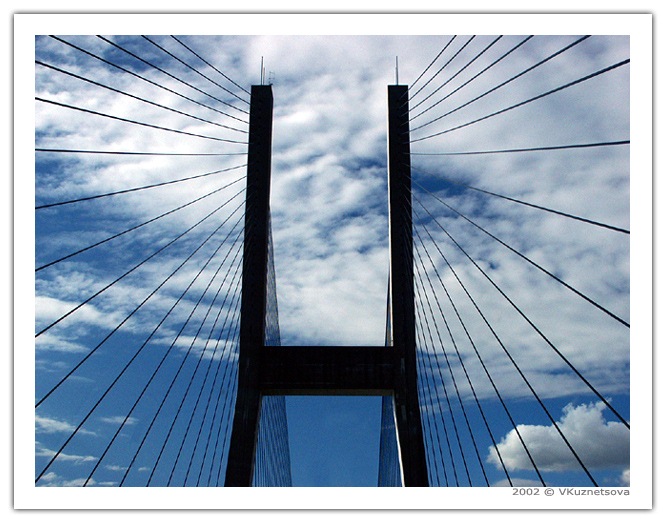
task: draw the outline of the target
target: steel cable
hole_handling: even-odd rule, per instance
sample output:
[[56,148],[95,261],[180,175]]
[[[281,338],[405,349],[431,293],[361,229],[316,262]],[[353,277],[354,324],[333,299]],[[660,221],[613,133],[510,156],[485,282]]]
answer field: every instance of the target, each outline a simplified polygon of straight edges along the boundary
[[[99,467],[120,433],[135,410],[172,350],[178,337],[176,337],[160,360],[156,368],[151,374],[150,378],[138,395],[132,406],[111,439],[105,449],[97,460],[95,465],[85,482],[84,487],[89,483],[98,467]],[[239,222],[237,222],[211,255],[201,267],[195,276],[176,300],[151,333],[142,346],[148,342],[175,309],[217,254],[231,234]],[[227,258],[227,254],[220,264],[213,278],[217,275]]]
[[488,119],[505,113],[511,110],[518,108],[556,93],[601,75],[630,63],[629,58],[621,61],[604,68],[578,79],[560,86],[518,103],[473,120],[424,137],[411,140],[412,143],[421,141],[448,133],[457,130],[464,128]]
[[[503,87],[531,71],[532,71],[556,57],[568,50],[588,39],[590,35],[586,35],[545,58],[533,65],[488,90],[469,101],[426,123],[412,129],[414,131],[425,127],[468,106]],[[524,43],[529,39],[524,39],[519,45]],[[511,51],[515,50],[519,46],[515,46]],[[499,61],[499,60],[489,66],[490,67]]]
[[[49,208],[87,201],[139,191],[153,188],[160,187],[207,177],[216,174],[232,171],[243,167],[247,167],[248,164],[243,164],[238,166],[218,170],[202,174],[169,181],[146,185],[123,190],[83,197],[75,199],[44,204],[35,207],[35,210],[39,210]],[[231,183],[235,183],[240,180]]]
[[197,105],[203,107],[216,113],[233,119],[245,124],[249,122],[229,114],[182,94],[145,77],[140,75],[135,72],[118,65],[74,44],[56,36],[50,35],[51,38],[103,63],[128,74],[159,89],[163,90]]
[[630,326],[628,322],[613,313],[599,303],[580,291],[557,276],[509,245],[463,214],[417,183],[421,189],[425,191],[429,194],[434,197],[451,211],[508,249],[539,270],[601,311],[626,327]]

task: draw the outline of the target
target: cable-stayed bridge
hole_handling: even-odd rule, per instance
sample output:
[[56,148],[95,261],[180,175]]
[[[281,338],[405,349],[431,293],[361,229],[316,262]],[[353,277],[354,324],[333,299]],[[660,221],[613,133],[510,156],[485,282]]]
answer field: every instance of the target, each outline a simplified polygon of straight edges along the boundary
[[[300,326],[281,304],[297,285],[287,276],[302,266],[297,258],[328,263],[329,280],[345,272],[319,243],[320,252],[295,254],[300,223],[279,223],[286,207],[300,205],[269,193],[294,155],[305,171],[317,165],[316,142],[286,151],[280,129],[293,130],[308,108],[291,115],[280,108],[280,73],[276,85],[245,85],[232,75],[233,51],[223,68],[203,36],[84,37],[46,36],[37,38],[36,67],[36,485],[189,486],[290,486],[292,478],[286,403],[290,394],[382,395],[377,485],[439,486],[549,485],[564,481],[585,485],[613,484],[628,465],[629,419],[629,179],[628,44],[622,37],[450,36],[437,38],[438,53],[418,58],[409,86],[391,85],[368,103],[380,104],[389,119],[382,138],[389,157],[360,157],[348,185],[376,198],[336,218],[358,257],[384,255],[381,308],[384,338],[372,344],[336,344],[321,352],[314,342],[282,346],[288,324],[290,344]],[[327,180],[288,173],[296,192],[312,195]],[[383,218],[384,238],[370,241],[376,216]],[[366,244],[349,223],[368,225]],[[296,257],[292,269],[279,261],[287,250]],[[340,201],[352,198],[342,185],[334,189]],[[317,96],[332,99],[324,81]],[[334,107],[338,111],[362,112],[364,107]],[[377,142],[371,132],[356,139]],[[321,332],[333,318],[321,317]],[[299,85],[288,85],[290,99]]]

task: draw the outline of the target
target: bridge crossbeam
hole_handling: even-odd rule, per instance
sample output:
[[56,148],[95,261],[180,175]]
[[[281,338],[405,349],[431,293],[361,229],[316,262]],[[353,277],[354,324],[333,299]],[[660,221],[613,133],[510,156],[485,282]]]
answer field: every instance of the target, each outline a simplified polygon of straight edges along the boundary
[[267,348],[259,351],[259,389],[263,395],[391,395],[395,387],[395,369],[398,351],[391,347],[377,346],[283,346]]

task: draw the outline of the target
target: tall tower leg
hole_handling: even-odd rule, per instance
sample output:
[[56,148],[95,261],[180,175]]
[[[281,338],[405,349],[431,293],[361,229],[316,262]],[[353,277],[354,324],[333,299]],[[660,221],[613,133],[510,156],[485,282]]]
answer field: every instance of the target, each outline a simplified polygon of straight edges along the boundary
[[254,85],[251,91],[246,199],[241,307],[238,387],[225,482],[225,486],[252,486],[262,394],[259,385],[260,353],[264,345],[266,308],[269,228],[269,213],[272,133],[273,98],[271,85]]
[[396,357],[394,366],[395,378],[394,404],[403,486],[428,486],[427,466],[418,398],[414,294],[410,148],[409,140],[408,87],[403,85],[388,86],[388,161],[389,195],[390,272],[391,337]]

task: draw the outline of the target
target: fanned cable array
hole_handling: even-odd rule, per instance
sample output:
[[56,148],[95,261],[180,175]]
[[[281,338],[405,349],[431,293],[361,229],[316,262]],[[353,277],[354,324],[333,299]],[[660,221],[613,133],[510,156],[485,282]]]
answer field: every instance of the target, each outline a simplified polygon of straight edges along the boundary
[[[397,487],[402,485],[399,450],[395,435],[397,429],[395,421],[394,402],[392,396],[382,396],[381,409],[381,422],[379,444],[378,487]],[[387,298],[386,332],[385,335],[385,346],[388,347],[392,344],[391,335],[391,301]],[[390,297],[390,280],[387,289],[387,297]]]
[[[223,485],[236,389],[243,244],[244,200],[248,134],[249,92],[223,72],[216,57],[206,57],[195,37],[75,37],[43,36],[36,40],[37,177],[36,196],[36,343],[38,366],[36,393],[36,485],[107,486],[214,486]],[[265,431],[257,464],[262,486],[291,484],[284,398],[266,409]],[[277,297],[273,286],[269,324],[271,341],[278,344]]]
[[[628,108],[609,113],[609,122],[585,121],[585,105],[616,97],[627,87],[629,58],[603,52],[604,42],[596,37],[457,37],[443,39],[443,49],[411,86],[403,108],[409,112],[410,130],[403,138],[411,144],[412,193],[417,340],[419,360],[419,385],[430,482],[434,486],[548,485],[558,481],[555,473],[568,469],[580,485],[602,485],[607,478],[594,447],[605,443],[585,441],[567,417],[575,408],[600,411],[607,429],[629,442],[628,404],[616,405],[612,396],[627,394],[628,382],[616,383],[589,364],[585,352],[607,350],[609,358],[617,360],[618,376],[628,363],[629,326],[628,305],[628,199],[618,203],[614,191],[628,192]],[[564,66],[563,58],[578,57],[580,65],[575,71]],[[539,422],[535,425],[524,424],[526,408]],[[541,296],[559,296],[558,301],[541,302]],[[577,196],[563,200],[559,188]],[[556,399],[569,396],[569,405]],[[593,274],[596,281],[580,277]]]
[[[612,445],[619,464],[627,462],[630,421],[628,400],[629,318],[629,59],[609,43],[615,36],[442,36],[441,48],[398,101],[410,129],[404,132],[404,164],[411,172],[411,198],[391,203],[412,216],[412,234],[401,248],[413,265],[418,401],[429,485],[442,487],[556,485],[562,471],[576,484],[598,486],[614,482],[599,446]],[[223,486],[228,460],[238,388],[241,296],[244,251],[245,221],[250,91],[231,78],[233,65],[194,36],[39,36],[36,41],[36,312],[35,485],[43,486]],[[253,486],[290,486],[291,476],[285,397],[268,395],[261,398]],[[378,485],[399,487],[403,482],[393,397],[382,398]],[[269,228],[264,349],[281,344],[272,239]],[[586,422],[604,437],[591,442],[580,428]],[[391,346],[391,313],[388,309],[386,345]]]
[[[286,416],[286,400],[284,396],[271,395],[262,397],[261,414],[259,424],[257,448],[256,452],[257,456],[252,486],[267,487],[271,486],[286,487],[292,486],[288,431]],[[269,219],[268,263],[267,272],[267,298],[265,336],[265,347],[281,346],[277,292],[275,274],[272,234]]]

